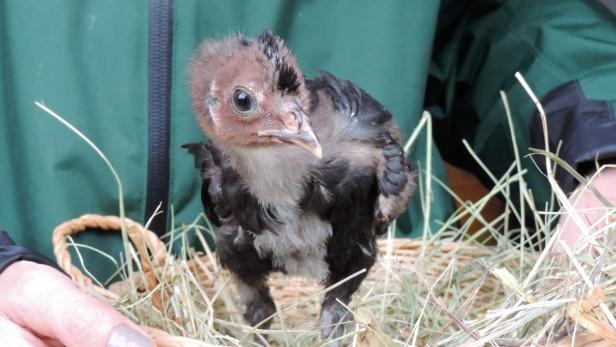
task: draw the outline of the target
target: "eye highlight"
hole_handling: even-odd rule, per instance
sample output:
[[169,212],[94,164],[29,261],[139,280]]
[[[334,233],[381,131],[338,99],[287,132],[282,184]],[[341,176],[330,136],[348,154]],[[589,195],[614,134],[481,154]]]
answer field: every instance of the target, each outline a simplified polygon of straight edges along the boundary
[[236,89],[232,97],[232,102],[234,107],[238,112],[245,113],[251,111],[254,107],[254,101],[251,95],[247,92],[241,89]]

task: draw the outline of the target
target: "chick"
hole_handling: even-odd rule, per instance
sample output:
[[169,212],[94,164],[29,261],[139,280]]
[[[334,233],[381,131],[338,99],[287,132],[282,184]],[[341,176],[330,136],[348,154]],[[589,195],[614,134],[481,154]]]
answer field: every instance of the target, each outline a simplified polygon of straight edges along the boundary
[[[406,207],[414,187],[413,174],[400,144],[401,134],[390,112],[364,91],[351,82],[322,71],[315,80],[305,80],[294,57],[279,37],[267,31],[252,39],[237,34],[217,41],[206,40],[193,57],[189,67],[191,97],[197,121],[210,142],[184,145],[194,155],[203,180],[201,196],[207,217],[218,226],[216,247],[220,263],[231,272],[245,308],[244,317],[253,326],[275,313],[275,305],[267,285],[267,276],[274,271],[317,278],[328,286],[339,282],[363,269],[370,270],[377,256],[376,240]],[[367,270],[326,293],[321,309],[320,322],[322,338],[336,338],[344,333],[344,323],[350,320],[350,314],[338,301],[347,304],[366,276]]]

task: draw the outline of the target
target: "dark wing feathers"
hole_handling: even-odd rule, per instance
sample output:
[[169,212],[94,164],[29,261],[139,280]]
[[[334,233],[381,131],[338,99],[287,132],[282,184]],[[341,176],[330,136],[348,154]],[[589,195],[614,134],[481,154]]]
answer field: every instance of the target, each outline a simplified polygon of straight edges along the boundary
[[394,195],[404,191],[407,187],[410,168],[399,140],[400,135],[391,113],[383,106],[366,92],[348,80],[340,79],[325,71],[321,71],[319,77],[310,82],[308,86],[314,96],[317,89],[325,90],[330,97],[335,111],[349,117],[349,126],[353,128],[348,134],[352,140],[370,143],[381,150],[383,159],[378,171],[378,179],[379,193],[385,196]]
[[229,218],[229,213],[224,207],[221,188],[222,182],[222,172],[220,166],[216,164],[215,156],[219,160],[219,153],[213,146],[202,143],[191,143],[182,145],[182,147],[187,149],[189,153],[193,155],[195,159],[195,166],[200,172],[202,178],[201,197],[202,203],[207,217],[211,222],[217,226],[221,226],[221,218]]
[[386,197],[392,194],[396,194],[404,190],[408,182],[408,172],[411,170],[409,164],[405,157],[403,149],[400,144],[393,140],[382,146],[382,151],[384,158],[384,164],[381,172],[378,178],[379,184],[379,192]]
[[339,160],[335,159],[325,162],[321,168],[321,174],[325,185],[333,198],[333,202],[330,205],[324,204],[329,209],[318,211],[320,216],[336,225],[345,224],[355,230],[368,229],[371,227],[372,215],[377,195],[375,180],[375,167],[354,165],[346,160]]
[[326,88],[332,100],[334,109],[337,111],[347,111],[351,117],[357,115],[358,108],[361,103],[362,92],[359,88],[349,81],[335,78],[336,77],[325,71],[320,71],[320,76],[315,80],[319,86]]
[[313,86],[317,88],[325,88],[331,98],[334,108],[334,110],[347,113],[351,117],[357,117],[357,119],[367,124],[378,125],[382,125],[393,119],[391,113],[370,95],[350,81],[344,79],[340,79],[325,71],[320,71],[320,75],[314,80]]

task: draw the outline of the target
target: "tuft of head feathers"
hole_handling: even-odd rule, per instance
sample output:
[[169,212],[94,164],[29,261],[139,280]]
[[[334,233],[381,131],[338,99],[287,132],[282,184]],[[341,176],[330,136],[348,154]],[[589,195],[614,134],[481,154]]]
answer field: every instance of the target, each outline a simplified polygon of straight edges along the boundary
[[300,85],[300,75],[294,65],[295,64],[290,65],[286,60],[290,53],[290,51],[285,47],[282,39],[271,32],[271,31],[267,30],[257,36],[256,40],[262,47],[263,52],[266,57],[275,64],[275,69],[277,73],[276,78],[277,81],[276,85],[278,90],[284,93],[297,93]]
[[280,47],[283,43],[281,39],[270,31],[269,30],[265,30],[255,38],[261,44],[263,52],[269,60],[274,60],[278,64],[282,59],[279,54]]
[[292,67],[285,63],[283,63],[279,70],[277,87],[281,92],[286,93],[297,93],[299,88],[300,84],[299,78],[297,72]]

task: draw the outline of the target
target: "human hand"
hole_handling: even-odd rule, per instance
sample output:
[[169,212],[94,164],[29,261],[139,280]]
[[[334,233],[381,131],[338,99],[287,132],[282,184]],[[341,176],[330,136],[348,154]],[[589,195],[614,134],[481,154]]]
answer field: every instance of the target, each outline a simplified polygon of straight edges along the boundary
[[[589,226],[594,224],[599,221],[597,227],[602,227],[606,225],[604,217],[609,210],[600,199],[595,196],[591,190],[587,187],[579,186],[570,197],[569,200],[575,211],[579,211],[578,215],[583,222]],[[596,174],[592,180],[593,187],[605,197],[612,205],[616,206],[616,167],[605,167]],[[577,240],[585,234],[568,214],[564,214],[560,216],[559,224],[562,228],[560,239],[564,241],[570,248],[573,248]]]
[[34,346],[38,347],[55,346],[121,347],[154,347],[153,341],[139,330],[137,325],[106,304],[83,292],[66,276],[49,266],[27,261],[19,261],[6,268],[0,275],[0,346]]

